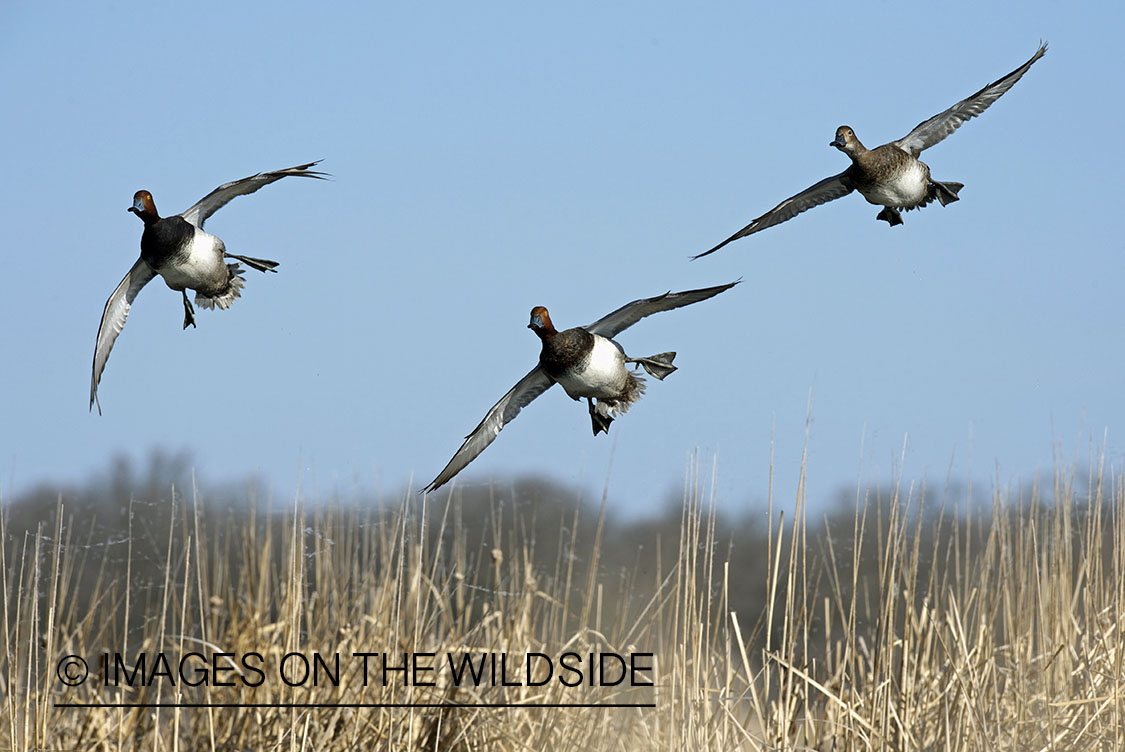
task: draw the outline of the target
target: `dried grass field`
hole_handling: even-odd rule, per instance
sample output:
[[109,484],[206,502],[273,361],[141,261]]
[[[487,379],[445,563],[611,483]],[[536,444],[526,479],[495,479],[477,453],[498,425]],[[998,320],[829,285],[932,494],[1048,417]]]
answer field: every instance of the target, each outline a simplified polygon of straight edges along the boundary
[[1093,471],[1062,468],[1034,487],[992,491],[991,504],[969,504],[960,494],[911,486],[857,490],[846,514],[811,519],[801,483],[794,499],[769,499],[756,532],[731,527],[708,490],[712,479],[690,469],[681,505],[664,524],[617,535],[603,504],[538,505],[513,489],[488,489],[470,501],[465,488],[381,506],[294,502],[280,510],[247,498],[236,512],[208,502],[193,487],[166,489],[163,499],[120,498],[121,534],[59,500],[35,526],[17,526],[6,503],[0,547],[4,652],[0,656],[0,748],[19,750],[513,750],[1125,750],[1125,494],[1120,473],[1096,466]]

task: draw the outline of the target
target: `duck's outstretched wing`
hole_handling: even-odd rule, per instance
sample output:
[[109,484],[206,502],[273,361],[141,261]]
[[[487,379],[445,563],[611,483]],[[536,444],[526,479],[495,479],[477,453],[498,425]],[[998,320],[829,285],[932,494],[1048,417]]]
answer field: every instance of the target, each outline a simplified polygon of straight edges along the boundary
[[[90,398],[91,411],[97,400],[97,388],[111,350],[126,321],[131,305],[142,288],[157,274],[143,259],[138,259],[116,288],[107,301],[99,327],[93,359]],[[97,409],[101,415],[100,402]]]
[[516,417],[521,409],[553,385],[554,381],[537,366],[527,374],[492,407],[481,422],[465,439],[462,445],[444,468],[432,482],[424,488],[423,492],[432,492],[450,480],[482,452],[496,437],[504,426]]
[[235,197],[251,194],[264,186],[288,176],[299,176],[326,180],[329,174],[308,169],[318,164],[321,160],[315,162],[275,171],[260,173],[221,185],[180,215],[192,225],[202,228],[204,223],[209,217]]
[[612,338],[645,317],[655,313],[674,309],[702,301],[719,294],[738,284],[741,280],[723,285],[681,292],[669,292],[655,297],[636,300],[625,305],[584,328],[591,333],[608,338]]
[[1025,63],[1010,73],[957,103],[943,112],[919,124],[906,136],[895,143],[916,158],[925,149],[937,144],[951,134],[966,121],[980,114],[1012,87],[1047,50],[1047,43],[1042,43],[1034,55]]
[[845,172],[820,181],[801,192],[785,200],[761,216],[757,218],[733,235],[709,250],[693,257],[692,260],[711,254],[733,241],[786,221],[811,208],[846,195],[855,189]]

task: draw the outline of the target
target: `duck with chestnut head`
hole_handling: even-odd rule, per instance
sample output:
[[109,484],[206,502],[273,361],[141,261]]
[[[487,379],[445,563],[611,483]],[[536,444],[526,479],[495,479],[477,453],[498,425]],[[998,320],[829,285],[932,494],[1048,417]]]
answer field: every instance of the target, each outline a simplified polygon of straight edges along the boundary
[[165,217],[159,215],[152,194],[147,190],[136,191],[130,211],[143,222],[140,257],[107,300],[99,327],[93,360],[90,397],[90,410],[96,405],[99,382],[112,348],[125,323],[131,306],[141,289],[159,274],[170,289],[181,292],[185,314],[183,329],[195,325],[194,311],[186,293],[190,289],[195,292],[195,304],[203,308],[228,308],[240,295],[244,285],[240,264],[225,261],[229,256],[261,272],[276,272],[278,262],[230,253],[221,239],[202,228],[209,217],[235,197],[249,194],[284,177],[295,176],[325,179],[328,175],[309,169],[319,163],[315,162],[280,170],[262,173],[221,185],[181,214]]
[[710,299],[736,285],[738,281],[724,285],[661,295],[631,302],[587,326],[557,331],[545,306],[536,306],[531,310],[529,326],[541,340],[539,363],[494,405],[439,474],[422,492],[433,491],[449,481],[482,452],[497,436],[503,427],[517,416],[521,409],[557,382],[574,401],[586,399],[594,435],[608,431],[613,420],[641,398],[645,390],[644,378],[626,366],[641,367],[654,378],[662,380],[677,369],[673,362],[676,352],[666,352],[647,357],[630,358],[613,337],[647,316]]
[[672,365],[676,352],[667,352],[645,358],[627,358],[621,345],[608,337],[593,333],[584,327],[575,327],[559,332],[554,328],[546,307],[538,306],[531,310],[530,328],[538,335],[542,343],[539,366],[554,382],[559,383],[570,397],[576,400],[587,399],[594,435],[608,431],[614,416],[624,412],[643,395],[645,388],[644,380],[626,368],[626,364],[640,364],[652,377],[662,380],[677,368]]

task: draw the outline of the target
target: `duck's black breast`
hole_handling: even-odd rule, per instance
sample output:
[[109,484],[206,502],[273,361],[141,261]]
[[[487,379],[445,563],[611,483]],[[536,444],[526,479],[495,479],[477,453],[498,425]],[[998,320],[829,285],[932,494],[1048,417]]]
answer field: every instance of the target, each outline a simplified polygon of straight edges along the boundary
[[540,365],[549,376],[556,379],[564,374],[582,370],[588,362],[594,345],[594,336],[584,329],[577,327],[561,332],[544,342],[540,357]]
[[146,226],[141,238],[141,257],[152,267],[158,269],[182,259],[186,260],[190,252],[190,246],[194,233],[194,227],[179,215],[160,219],[154,223]]

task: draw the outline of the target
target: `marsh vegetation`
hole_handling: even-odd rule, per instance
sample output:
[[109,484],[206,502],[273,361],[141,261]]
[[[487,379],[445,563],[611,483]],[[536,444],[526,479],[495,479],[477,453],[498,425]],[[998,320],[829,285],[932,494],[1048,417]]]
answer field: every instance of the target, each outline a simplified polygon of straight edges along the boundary
[[[855,489],[827,514],[809,515],[801,482],[794,499],[771,498],[739,518],[719,511],[710,472],[690,467],[680,502],[645,521],[609,515],[610,498],[582,499],[578,490],[535,479],[386,500],[305,499],[299,491],[286,504],[257,498],[252,486],[200,490],[182,463],[169,462],[145,475],[119,471],[83,490],[47,488],[4,502],[0,546],[4,651],[0,656],[0,749],[299,750],[704,750],[1113,750],[1125,748],[1125,493],[1120,474],[1094,461],[1089,471],[1060,465],[1053,476],[1028,486],[979,492],[951,485]],[[588,655],[641,656],[640,683],[596,675]],[[444,660],[484,661],[504,655],[509,671],[474,682],[441,669]],[[577,654],[583,678],[575,687],[561,680],[560,655]],[[396,672],[420,654],[434,670]],[[81,656],[90,673],[80,678],[65,656]]]

